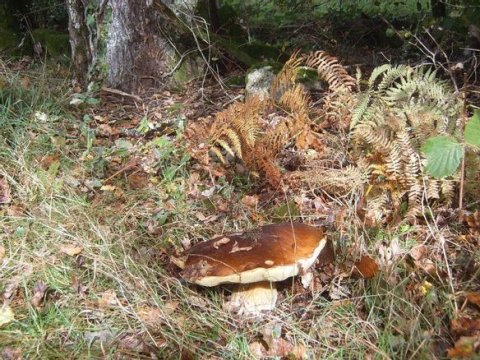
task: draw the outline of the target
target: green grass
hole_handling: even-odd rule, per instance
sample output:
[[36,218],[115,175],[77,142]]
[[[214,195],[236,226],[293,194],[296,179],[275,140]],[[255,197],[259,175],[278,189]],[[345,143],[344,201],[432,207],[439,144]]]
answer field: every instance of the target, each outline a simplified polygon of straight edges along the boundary
[[[162,359],[186,358],[190,354],[198,358],[251,359],[250,344],[261,339],[266,330],[276,326],[281,329],[281,336],[294,345],[303,345],[311,358],[344,359],[431,358],[434,340],[444,337],[445,320],[455,311],[449,284],[432,280],[409,267],[405,255],[417,240],[414,231],[380,232],[370,233],[359,227],[341,236],[348,238],[337,265],[350,264],[362,247],[376,253],[381,242],[389,245],[396,236],[403,255],[396,258],[373,280],[351,279],[348,274],[349,269],[340,270],[324,292],[313,292],[302,298],[288,287],[283,291],[277,309],[257,319],[231,315],[221,308],[229,288],[204,288],[186,285],[178,279],[169,258],[180,254],[182,240],[208,238],[216,233],[255,226],[250,217],[252,211],[240,204],[242,196],[254,188],[247,178],[222,183],[214,197],[235,204],[232,217],[224,216],[212,224],[206,224],[196,218],[197,211],[206,216],[219,214],[214,203],[188,199],[189,181],[193,171],[180,136],[136,145],[131,157],[157,150],[158,184],[144,189],[132,190],[122,174],[111,181],[122,193],[86,189],[72,184],[71,177],[79,182],[104,177],[117,150],[114,144],[87,142],[87,137],[80,136],[82,124],[78,114],[69,113],[65,99],[49,91],[42,79],[27,91],[14,90],[3,98],[0,107],[0,177],[7,181],[11,189],[13,204],[0,207],[0,244],[7,254],[0,262],[0,293],[15,284],[17,289],[7,301],[15,314],[15,320],[0,327],[1,348],[21,349],[23,357],[56,359],[75,358],[117,357],[150,358],[150,352]],[[35,283],[44,282],[48,289],[39,309],[31,304]],[[274,219],[278,205],[273,203],[254,211],[268,222]],[[43,169],[40,163],[41,158],[54,153],[60,154],[59,163]],[[434,284],[429,293],[421,297],[417,286],[427,279]],[[61,246],[82,247],[79,256],[69,256],[61,251]],[[336,300],[328,300],[324,295],[341,289],[345,294]],[[41,123],[34,115],[38,111],[45,112],[50,120]],[[331,234],[336,242],[341,234]],[[8,79],[16,84],[15,74]],[[85,288],[79,293],[79,284]]]

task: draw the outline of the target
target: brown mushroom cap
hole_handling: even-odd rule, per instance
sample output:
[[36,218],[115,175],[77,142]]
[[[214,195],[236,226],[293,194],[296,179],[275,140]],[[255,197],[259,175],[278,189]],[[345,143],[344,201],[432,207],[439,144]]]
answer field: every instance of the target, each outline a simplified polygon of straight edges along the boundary
[[310,267],[322,252],[323,262],[334,260],[331,244],[327,242],[326,236],[322,229],[298,223],[284,223],[267,225],[245,233],[237,233],[226,236],[221,236],[208,241],[199,243],[190,249],[182,275],[185,280],[204,286],[214,286],[224,283],[250,283],[262,281],[281,281],[296,275]]

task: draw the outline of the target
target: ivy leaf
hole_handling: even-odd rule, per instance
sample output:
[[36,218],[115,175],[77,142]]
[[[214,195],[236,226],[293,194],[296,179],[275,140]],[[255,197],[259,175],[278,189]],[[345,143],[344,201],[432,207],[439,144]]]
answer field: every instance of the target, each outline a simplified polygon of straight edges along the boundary
[[448,136],[438,136],[429,138],[423,146],[422,150],[425,155],[427,160],[426,171],[428,175],[438,178],[452,175],[457,169],[464,154],[463,146],[453,138]]
[[466,125],[464,134],[465,142],[469,145],[480,147],[480,111],[476,110],[471,118]]

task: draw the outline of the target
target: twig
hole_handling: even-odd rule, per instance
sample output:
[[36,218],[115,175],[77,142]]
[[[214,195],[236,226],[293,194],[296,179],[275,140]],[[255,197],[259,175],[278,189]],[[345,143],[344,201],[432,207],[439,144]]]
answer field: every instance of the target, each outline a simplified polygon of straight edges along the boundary
[[[462,92],[463,102],[462,107],[461,122],[460,126],[461,130],[462,142],[464,142],[464,132],[467,114],[467,75],[465,72],[464,77],[464,82]],[[461,220],[463,217],[463,195],[464,191],[465,163],[465,153],[462,158],[461,167],[460,187],[459,192],[459,219]],[[465,144],[464,146],[464,153],[465,151]]]
[[122,96],[127,97],[133,98],[135,100],[139,102],[142,102],[142,100],[139,96],[127,93],[120,90],[106,87],[102,87],[101,90],[107,92],[108,92]]

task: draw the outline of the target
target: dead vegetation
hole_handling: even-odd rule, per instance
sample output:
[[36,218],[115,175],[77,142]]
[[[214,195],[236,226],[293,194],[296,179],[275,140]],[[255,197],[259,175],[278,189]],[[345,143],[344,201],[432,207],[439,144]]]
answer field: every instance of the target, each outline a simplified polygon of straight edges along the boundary
[[[101,106],[83,104],[66,106],[61,97],[37,96],[48,92],[32,79],[15,93],[1,93],[0,164],[0,341],[3,358],[67,358],[71,357],[244,359],[274,357],[305,358],[432,358],[469,356],[478,350],[479,322],[478,281],[479,214],[472,206],[462,220],[454,208],[456,179],[432,180],[423,173],[423,161],[417,140],[426,134],[453,130],[458,104],[447,84],[440,82],[432,72],[413,68],[381,67],[367,79],[351,76],[336,59],[322,52],[303,56],[297,53],[276,77],[268,102],[250,98],[221,109],[228,100],[214,85],[203,89],[205,95],[219,100],[208,112],[194,89],[179,95],[165,92],[152,95],[141,107],[127,99],[128,104],[109,102]],[[233,288],[206,289],[181,282],[175,260],[195,243],[223,234],[290,219],[325,226],[338,251],[336,264],[316,268],[309,282],[291,278],[278,285],[278,308],[259,317],[240,316],[223,309]],[[306,89],[294,81],[300,63],[316,69],[329,87],[320,102],[314,101]],[[1,73],[8,84],[17,86],[15,70]]]

